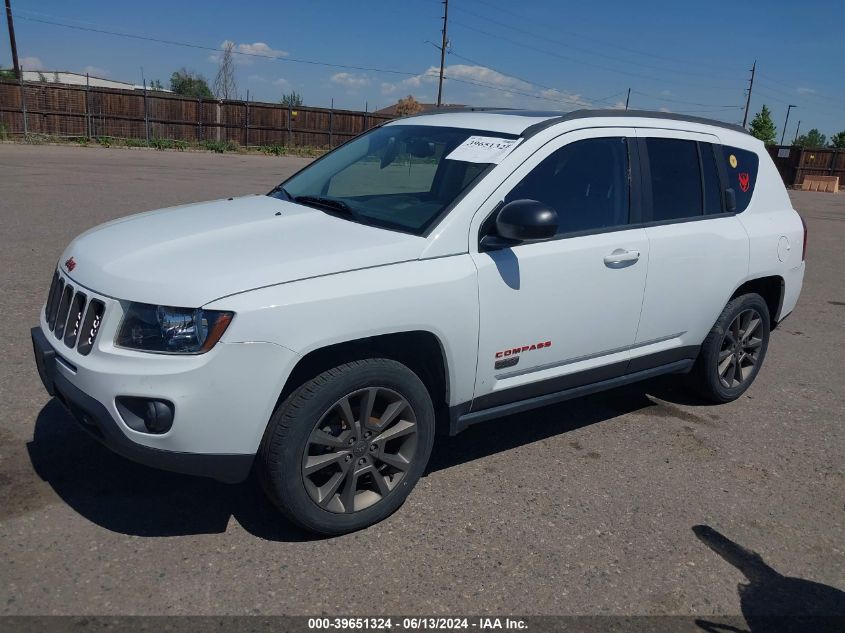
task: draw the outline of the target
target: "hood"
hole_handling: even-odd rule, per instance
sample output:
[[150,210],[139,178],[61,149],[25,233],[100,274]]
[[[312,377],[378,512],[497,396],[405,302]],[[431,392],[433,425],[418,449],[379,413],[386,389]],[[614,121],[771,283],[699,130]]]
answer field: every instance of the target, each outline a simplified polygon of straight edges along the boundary
[[[199,307],[217,298],[261,287],[356,269],[418,259],[426,242],[420,237],[359,224],[315,209],[265,196],[250,196],[181,206],[122,218],[89,230],[76,238],[65,251],[60,261],[61,269],[78,283],[96,292],[119,299],[172,306]],[[75,264],[71,273],[64,264],[72,256]]]

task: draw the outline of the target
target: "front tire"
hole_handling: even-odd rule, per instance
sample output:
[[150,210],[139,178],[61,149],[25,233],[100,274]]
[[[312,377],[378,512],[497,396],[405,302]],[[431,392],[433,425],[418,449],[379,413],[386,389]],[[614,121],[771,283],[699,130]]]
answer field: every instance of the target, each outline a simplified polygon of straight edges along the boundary
[[311,531],[327,535],[341,534],[364,528],[384,519],[400,507],[422,474],[429,458],[434,440],[435,418],[431,398],[419,377],[405,365],[389,359],[371,358],[339,365],[316,376],[290,394],[272,416],[259,451],[260,479],[269,497],[290,520]]
[[770,335],[770,314],[765,300],[759,294],[749,293],[735,298],[728,303],[703,343],[696,363],[690,375],[693,388],[705,399],[717,403],[726,403],[737,399],[747,390],[759,372],[766,354]]

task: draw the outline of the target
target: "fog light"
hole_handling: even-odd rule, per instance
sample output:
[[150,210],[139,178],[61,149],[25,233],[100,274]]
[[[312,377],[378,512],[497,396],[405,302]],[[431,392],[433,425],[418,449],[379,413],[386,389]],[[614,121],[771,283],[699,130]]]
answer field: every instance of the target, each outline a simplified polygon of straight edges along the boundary
[[119,396],[116,400],[117,409],[126,425],[136,431],[145,433],[160,434],[166,433],[173,426],[174,408],[172,403],[165,400],[151,399],[139,397]]

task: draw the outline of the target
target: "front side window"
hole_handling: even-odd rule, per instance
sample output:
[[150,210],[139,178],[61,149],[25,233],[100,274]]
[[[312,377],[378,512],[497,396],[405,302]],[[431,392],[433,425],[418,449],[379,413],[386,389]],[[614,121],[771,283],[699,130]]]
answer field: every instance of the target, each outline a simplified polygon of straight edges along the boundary
[[491,164],[448,159],[449,154],[472,135],[481,135],[513,139],[513,136],[472,130],[434,126],[390,125],[376,129],[349,142],[317,161],[274,189],[270,195],[328,211],[362,223],[421,235],[461,193],[474,184]]
[[702,201],[703,197],[697,142],[688,140],[665,138],[647,138],[645,142],[649,163],[652,206],[652,215],[651,220],[656,222],[688,218],[702,215],[703,211]]
[[526,176],[505,198],[505,202],[521,199],[537,200],[555,209],[559,220],[558,234],[605,229],[625,225],[629,220],[629,189],[627,144],[625,137],[602,137],[573,142],[556,151],[545,159]]

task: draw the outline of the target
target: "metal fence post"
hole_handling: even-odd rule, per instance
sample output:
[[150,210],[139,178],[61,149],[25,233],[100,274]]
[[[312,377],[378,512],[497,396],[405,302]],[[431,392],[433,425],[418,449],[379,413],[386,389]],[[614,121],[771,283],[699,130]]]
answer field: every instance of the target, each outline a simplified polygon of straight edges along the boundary
[[292,141],[291,118],[291,106],[289,105],[287,109],[287,146],[292,148]]
[[143,98],[144,116],[145,132],[146,142],[148,146],[150,143],[150,133],[148,113],[146,82],[144,78],[143,83]]
[[203,139],[202,118],[203,108],[202,110],[203,104],[202,99],[198,97],[197,102],[197,139],[200,143]]
[[90,74],[86,73],[85,105],[84,113],[85,117],[86,137],[91,139],[92,135],[90,113],[89,97],[90,89],[90,80],[89,75]]
[[221,140],[221,127],[220,123],[221,119],[221,109],[222,101],[217,99],[215,109],[215,130],[216,128],[215,136],[215,140],[219,143]]
[[245,105],[244,130],[244,147],[249,147],[249,92],[247,89]]
[[19,80],[20,90],[21,104],[21,108],[23,120],[23,124],[24,136],[28,136],[28,126],[26,104],[25,90],[24,86],[23,73],[20,73]]
[[334,101],[332,97],[331,101],[331,105],[329,125],[329,149],[333,149],[333,123],[334,105]]
[[830,166],[828,171],[828,175],[833,176],[837,161],[839,150],[839,148],[834,148],[832,153],[831,158]]

